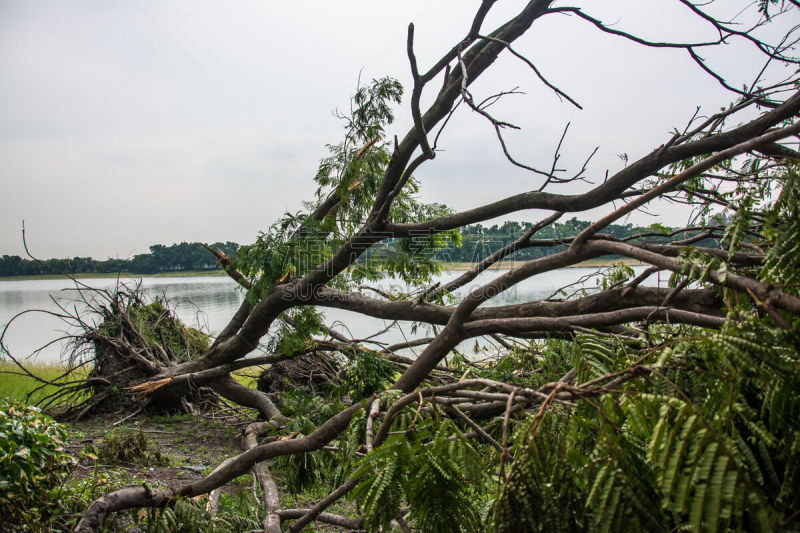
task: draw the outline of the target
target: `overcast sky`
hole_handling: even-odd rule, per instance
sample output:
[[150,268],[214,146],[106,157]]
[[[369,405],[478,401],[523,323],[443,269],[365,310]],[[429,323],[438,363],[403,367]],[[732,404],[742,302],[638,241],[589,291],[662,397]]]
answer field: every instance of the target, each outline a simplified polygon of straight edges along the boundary
[[[331,111],[346,107],[358,81],[388,75],[398,78],[410,91],[405,39],[408,22],[415,22],[417,57],[423,71],[466,32],[479,1],[454,0],[356,1],[118,1],[0,0],[0,254],[23,254],[20,229],[24,218],[31,252],[41,257],[130,257],[156,243],[231,240],[247,244],[286,210],[297,211],[315,188],[312,178],[327,143],[336,144],[342,136],[341,124]],[[646,49],[598,32],[577,18],[550,14],[515,44],[552,80],[585,107],[580,112],[548,91],[522,63],[505,54],[474,87],[476,98],[516,87],[527,94],[511,96],[495,108],[498,116],[525,128],[509,135],[509,145],[518,159],[547,169],[564,125],[571,122],[560,165],[575,171],[596,145],[600,148],[587,174],[596,181],[622,167],[622,152],[633,160],[666,141],[672,128],[683,126],[698,106],[711,114],[734,99],[695,65],[684,51]],[[418,171],[423,199],[463,209],[540,186],[540,179],[505,163],[489,124],[464,109],[449,125],[440,144],[444,151]],[[710,29],[692,18],[677,0],[576,2],[597,18],[654,39],[692,40],[715,37]],[[707,56],[735,87],[750,82],[762,59],[744,48],[731,46]],[[687,214],[678,209],[655,208],[660,218],[639,214],[632,221],[680,224]],[[495,27],[526,2],[500,0],[483,28]],[[389,131],[402,137],[411,123],[405,98]],[[528,210],[509,218],[537,221],[543,213]],[[748,2],[724,0],[732,14]],[[579,188],[562,187],[553,191],[577,192]]]

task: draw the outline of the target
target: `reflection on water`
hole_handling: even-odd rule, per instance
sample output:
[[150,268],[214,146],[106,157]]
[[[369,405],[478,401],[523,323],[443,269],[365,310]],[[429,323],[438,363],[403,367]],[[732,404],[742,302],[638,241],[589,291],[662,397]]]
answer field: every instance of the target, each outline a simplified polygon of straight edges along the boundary
[[[141,277],[142,284],[151,294],[165,297],[181,319],[186,323],[212,333],[220,331],[236,311],[243,299],[243,294],[234,281],[224,276],[205,276],[201,277]],[[0,281],[0,324],[3,328],[14,315],[29,310],[59,311],[53,299],[63,302],[74,301],[77,297],[74,284],[68,280],[21,280],[17,281]],[[61,335],[66,326],[57,318],[40,312],[26,312],[14,321],[6,334],[5,343],[12,354],[24,357],[37,348]],[[487,305],[505,305],[546,298],[556,290],[596,271],[592,268],[571,268],[549,272],[524,281],[492,299]],[[336,309],[325,309],[324,313],[328,324],[343,333],[354,338],[364,338],[389,325],[390,322]],[[376,339],[386,343],[394,343],[431,334],[422,329],[413,334],[410,322],[405,322]],[[482,273],[467,286],[456,292],[459,298],[504,272],[496,270]],[[56,343],[37,356],[37,361],[58,361],[62,347]],[[79,280],[84,284],[98,288],[112,289],[117,280],[105,278]],[[395,280],[383,280],[373,285],[385,290],[402,291],[404,286]],[[457,277],[462,272],[444,271],[439,280],[444,283]],[[595,280],[587,280],[585,287],[595,287]],[[659,281],[655,276],[647,280],[652,286]],[[411,349],[409,355],[420,352]],[[641,267],[636,267],[637,274],[641,272]],[[466,341],[470,347],[475,341]]]

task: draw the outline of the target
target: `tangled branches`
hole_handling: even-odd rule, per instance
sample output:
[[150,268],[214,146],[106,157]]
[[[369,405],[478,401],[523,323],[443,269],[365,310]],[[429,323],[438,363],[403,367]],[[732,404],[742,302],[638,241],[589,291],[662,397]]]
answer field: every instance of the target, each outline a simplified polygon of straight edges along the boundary
[[[207,387],[238,403],[256,407],[274,430],[201,480],[175,489],[127,488],[102,497],[89,508],[77,530],[95,532],[109,512],[132,507],[169,505],[181,497],[203,495],[255,467],[273,502],[265,460],[335,452],[340,468],[324,482],[337,486],[308,511],[267,509],[270,530],[281,520],[302,515],[288,528],[298,531],[328,507],[349,493],[359,504],[358,525],[375,530],[393,525],[427,531],[472,530],[672,530],[690,525],[695,531],[729,529],[768,531],[796,526],[800,476],[796,420],[800,302],[798,287],[798,152],[794,139],[800,134],[796,26],[769,40],[762,29],[797,9],[797,1],[757,1],[748,30],[711,11],[722,2],[678,1],[716,37],[674,41],[653,40],[611,26],[577,7],[559,7],[549,0],[532,0],[494,30],[482,29],[495,1],[482,1],[466,34],[426,70],[419,65],[414,50],[415,27],[409,27],[407,49],[412,78],[409,131],[403,137],[384,138],[402,89],[388,77],[358,89],[350,115],[345,115],[345,140],[330,148],[314,179],[319,187],[304,213],[286,215],[224,267],[247,292],[245,301],[207,350],[197,357],[176,357],[128,335],[128,361],[140,368],[142,401]],[[574,174],[560,174],[562,134],[552,163],[519,163],[500,132],[515,126],[490,114],[489,107],[513,89],[480,99],[476,82],[503,53],[524,61],[551,92],[574,103],[518,50],[517,41],[533,28],[563,17],[645,47],[684,50],[692,62],[738,99],[710,117],[696,113],[657,147],[589,184],[590,156]],[[460,212],[420,201],[417,170],[442,156],[436,144],[461,102],[491,123],[509,165],[528,170],[535,182],[528,191],[482,204],[490,186],[474,192],[477,206]],[[380,379],[312,410],[304,428],[292,428],[268,397],[232,381],[230,372],[242,368],[321,352],[377,355],[393,365]],[[550,211],[518,238],[445,286],[435,283],[437,251],[459,240],[458,228],[532,209]],[[599,290],[492,307],[494,299],[523,281],[592,259],[621,257],[647,264],[639,276],[623,269],[606,279]],[[431,335],[388,347],[371,337],[350,339],[326,325],[315,307],[351,310],[376,319],[415,321],[427,325]],[[676,236],[675,242],[653,241],[643,234],[622,238],[604,232],[614,222],[659,200],[690,205],[694,214],[684,228],[652,227],[654,233]],[[764,59],[745,90],[735,88],[699,54],[736,41]],[[537,246],[558,247],[554,253],[513,265],[460,297],[456,291],[517,250]],[[565,213],[604,208],[599,220],[552,239],[537,239],[535,235]],[[503,347],[499,360],[483,365],[466,359],[458,349],[463,340],[487,338]],[[410,288],[403,294],[366,295],[359,287],[382,276],[400,277]],[[666,288],[643,284],[657,272],[670,276]],[[245,358],[266,337],[267,356]],[[786,67],[777,79],[765,74],[775,62]],[[420,355],[411,360],[401,349],[420,346]],[[572,193],[551,192],[555,185],[574,188]]]

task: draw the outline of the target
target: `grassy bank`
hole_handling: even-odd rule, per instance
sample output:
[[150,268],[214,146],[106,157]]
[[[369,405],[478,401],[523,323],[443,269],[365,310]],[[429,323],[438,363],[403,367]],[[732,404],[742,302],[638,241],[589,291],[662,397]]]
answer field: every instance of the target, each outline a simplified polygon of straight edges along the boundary
[[[0,366],[0,399],[11,399],[33,405],[46,396],[57,390],[57,385],[46,385],[29,398],[29,394],[43,383],[25,374],[15,365],[7,361],[1,361]],[[32,363],[24,365],[31,373],[45,380],[55,382],[62,377],[67,368],[63,365],[56,363]],[[234,379],[249,387],[255,388],[257,379],[261,371],[261,367],[251,367],[233,373]],[[75,379],[85,376],[89,369],[82,369],[70,379]]]
[[[4,360],[0,364],[0,399],[12,399],[32,405],[58,389],[56,385],[46,385],[41,389],[37,391],[28,399],[28,395],[43,383],[25,374],[15,365]],[[63,365],[55,363],[27,363],[26,367],[31,373],[47,381],[55,382],[64,375],[65,369]],[[79,371],[79,376],[85,375],[86,371]]]

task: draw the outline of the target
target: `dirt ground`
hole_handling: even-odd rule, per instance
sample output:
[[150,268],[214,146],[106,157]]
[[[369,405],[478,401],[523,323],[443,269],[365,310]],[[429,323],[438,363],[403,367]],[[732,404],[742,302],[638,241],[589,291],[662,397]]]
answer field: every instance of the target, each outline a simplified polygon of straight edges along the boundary
[[[79,463],[71,475],[71,481],[79,481],[88,478],[101,479],[97,496],[125,486],[133,486],[145,483],[149,486],[161,486],[176,488],[203,478],[227,458],[241,453],[240,438],[243,428],[256,420],[248,416],[238,413],[232,416],[223,416],[212,414],[157,416],[140,416],[114,425],[123,415],[102,415],[86,421],[67,423],[69,437],[67,452],[79,459]],[[148,457],[142,460],[130,461],[109,461],[101,452],[111,439],[140,432],[146,437]],[[280,473],[273,471],[283,505],[287,508],[302,508],[311,506],[328,492],[317,493],[287,494]],[[232,501],[254,496],[252,475],[246,474],[227,483],[221,491]],[[136,533],[140,531],[124,513],[116,513],[111,520],[110,529],[114,532]],[[330,508],[332,512],[352,516],[356,509],[351,502],[341,501]],[[342,531],[337,527],[320,524],[310,528],[315,531]],[[157,465],[151,460],[158,457]]]
[[[177,415],[173,416],[137,417],[116,426],[112,425],[120,417],[106,416],[68,424],[70,439],[67,447],[69,452],[76,457],[91,444],[100,449],[111,436],[140,431],[146,436],[150,450],[165,458],[169,465],[156,467],[132,463],[125,463],[110,465],[96,464],[101,469],[123,468],[135,478],[152,482],[159,481],[170,487],[176,487],[203,476],[226,458],[239,453],[238,438],[241,428],[252,421],[233,417],[215,419],[198,415]],[[78,479],[89,474],[95,465],[93,461],[82,461],[83,468],[79,467],[73,475]]]
[[[92,477],[99,481],[99,495],[124,486],[133,486],[145,483],[149,486],[161,486],[176,488],[202,478],[227,458],[240,453],[239,436],[243,427],[254,420],[246,418],[232,417],[214,418],[208,415],[142,416],[114,425],[121,415],[106,415],[84,421],[67,424],[69,436],[67,451],[80,460],[72,473],[70,482]],[[131,461],[110,461],[99,453],[111,438],[140,433],[146,437],[148,455],[146,459]],[[135,533],[140,531],[124,514],[116,514],[107,525],[115,532]],[[252,490],[249,479],[239,478],[224,486],[223,492],[231,496]]]

